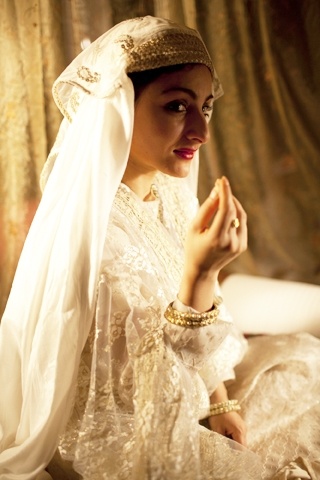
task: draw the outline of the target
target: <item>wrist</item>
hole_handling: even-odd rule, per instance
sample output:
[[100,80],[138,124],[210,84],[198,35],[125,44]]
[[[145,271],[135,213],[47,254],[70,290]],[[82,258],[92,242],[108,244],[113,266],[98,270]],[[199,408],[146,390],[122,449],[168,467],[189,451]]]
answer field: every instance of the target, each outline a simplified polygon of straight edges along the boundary
[[214,301],[214,290],[218,277],[218,272],[210,272],[194,273],[189,271],[189,272],[184,272],[178,296],[179,300],[184,304],[200,312],[208,311],[212,308]]
[[241,408],[237,399],[229,399],[227,390],[223,382],[218,385],[215,391],[211,394],[210,399],[210,405],[208,415],[209,417],[236,411],[237,412],[241,410]]
[[228,401],[228,393],[226,388],[223,382],[221,382],[216,389],[210,396],[210,403],[213,404]]

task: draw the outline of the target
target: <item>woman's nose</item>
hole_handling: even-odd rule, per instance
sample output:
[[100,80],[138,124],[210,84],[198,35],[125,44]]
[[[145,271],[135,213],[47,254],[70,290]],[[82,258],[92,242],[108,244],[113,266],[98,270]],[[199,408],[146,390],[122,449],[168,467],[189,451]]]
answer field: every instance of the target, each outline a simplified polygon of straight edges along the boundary
[[196,140],[202,144],[208,142],[210,135],[207,120],[202,111],[200,112],[195,112],[189,119],[188,125],[186,131],[186,135],[188,139]]

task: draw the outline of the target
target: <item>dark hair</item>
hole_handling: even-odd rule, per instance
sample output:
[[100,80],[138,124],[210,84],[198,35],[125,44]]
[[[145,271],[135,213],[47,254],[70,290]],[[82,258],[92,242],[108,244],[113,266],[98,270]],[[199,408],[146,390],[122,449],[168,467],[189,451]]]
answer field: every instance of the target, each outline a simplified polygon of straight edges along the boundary
[[126,73],[133,83],[135,95],[135,100],[137,99],[145,87],[154,81],[163,74],[173,73],[181,70],[188,66],[193,66],[196,64],[177,64],[179,65],[174,65],[161,67],[143,71]]

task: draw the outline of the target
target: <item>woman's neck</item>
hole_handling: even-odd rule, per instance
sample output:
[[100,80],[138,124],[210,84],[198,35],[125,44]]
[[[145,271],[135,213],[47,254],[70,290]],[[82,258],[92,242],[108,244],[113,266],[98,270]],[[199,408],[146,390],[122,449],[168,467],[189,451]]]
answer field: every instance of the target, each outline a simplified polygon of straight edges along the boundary
[[140,175],[135,175],[127,169],[121,181],[130,188],[138,197],[144,201],[153,201],[155,198],[151,188],[155,178],[156,172],[149,172],[148,174]]

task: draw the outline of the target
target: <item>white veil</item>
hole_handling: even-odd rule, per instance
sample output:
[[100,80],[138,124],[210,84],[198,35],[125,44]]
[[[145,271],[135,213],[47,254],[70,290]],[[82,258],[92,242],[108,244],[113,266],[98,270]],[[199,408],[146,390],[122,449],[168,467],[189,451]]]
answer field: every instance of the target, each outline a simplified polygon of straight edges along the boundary
[[94,316],[96,297],[96,288],[109,216],[113,200],[127,164],[133,127],[134,109],[134,90],[126,72],[142,70],[180,63],[204,63],[212,71],[215,99],[223,93],[206,49],[197,32],[162,19],[144,17],[123,22],[104,34],[74,60],[54,83],[53,92],[57,104],[64,116],[59,135],[43,172],[42,182],[44,193],[24,246],[1,325],[0,336],[0,480],[32,479],[48,464],[56,448],[59,435],[64,428],[70,413],[80,356]]

